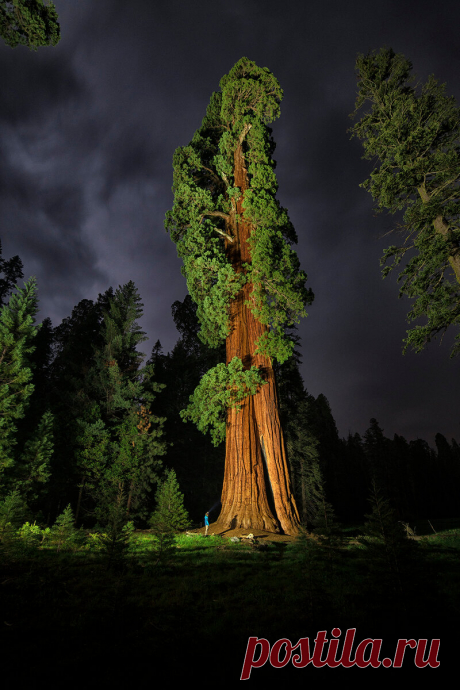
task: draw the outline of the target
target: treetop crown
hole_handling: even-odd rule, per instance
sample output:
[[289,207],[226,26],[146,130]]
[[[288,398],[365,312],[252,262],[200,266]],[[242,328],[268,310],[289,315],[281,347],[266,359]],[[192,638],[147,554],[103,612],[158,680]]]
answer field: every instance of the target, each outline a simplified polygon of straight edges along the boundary
[[248,120],[256,118],[267,124],[278,118],[280,114],[280,103],[282,99],[283,93],[278,81],[267,67],[262,68],[257,66],[254,62],[243,56],[234,66],[220,81],[220,86],[222,93],[221,116],[224,121],[234,125],[249,116]]

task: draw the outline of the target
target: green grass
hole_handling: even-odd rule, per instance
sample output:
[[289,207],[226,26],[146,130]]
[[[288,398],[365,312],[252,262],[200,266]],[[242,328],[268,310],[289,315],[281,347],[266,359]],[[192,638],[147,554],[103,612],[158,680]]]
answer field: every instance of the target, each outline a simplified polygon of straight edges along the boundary
[[[19,660],[25,653],[35,670],[48,668],[50,657],[56,670],[96,663],[107,669],[132,659],[134,666],[150,659],[153,666],[189,651],[192,665],[204,649],[225,656],[228,665],[240,669],[248,637],[256,635],[272,641],[284,636],[294,641],[323,629],[355,627],[378,636],[397,634],[417,626],[429,637],[460,614],[458,554],[460,530],[450,530],[419,540],[416,552],[402,568],[401,590],[396,592],[394,574],[388,573],[382,561],[371,562],[365,548],[346,539],[342,546],[330,548],[311,540],[281,546],[272,544],[257,548],[216,537],[178,535],[175,548],[162,561],[152,556],[155,537],[144,532],[134,533],[120,557],[111,561],[95,539],[87,534],[59,551],[50,543],[28,545],[15,542],[1,545],[0,558],[1,648],[9,660]],[[25,652],[25,640],[37,641],[37,645],[29,644]]]

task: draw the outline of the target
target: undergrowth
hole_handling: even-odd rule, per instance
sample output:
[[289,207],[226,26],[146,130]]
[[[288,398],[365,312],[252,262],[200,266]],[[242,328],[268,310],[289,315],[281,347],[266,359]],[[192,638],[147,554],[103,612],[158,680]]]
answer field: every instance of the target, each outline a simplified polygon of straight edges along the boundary
[[44,648],[59,650],[54,656],[56,666],[102,660],[106,653],[137,658],[153,654],[159,659],[177,649],[195,649],[220,643],[244,651],[249,636],[297,639],[324,629],[355,627],[381,636],[419,627],[429,637],[460,613],[458,557],[460,530],[451,530],[413,541],[414,548],[403,563],[399,581],[390,572],[375,543],[372,548],[345,536],[337,542],[304,534],[289,544],[233,542],[218,536],[175,534],[172,545],[162,554],[158,536],[127,527],[116,544],[105,531],[70,530],[66,538],[48,528],[27,524],[3,534],[0,544],[0,600],[2,630],[1,645],[11,659],[22,656],[24,639],[41,640],[40,647],[28,649],[28,655],[38,662]]

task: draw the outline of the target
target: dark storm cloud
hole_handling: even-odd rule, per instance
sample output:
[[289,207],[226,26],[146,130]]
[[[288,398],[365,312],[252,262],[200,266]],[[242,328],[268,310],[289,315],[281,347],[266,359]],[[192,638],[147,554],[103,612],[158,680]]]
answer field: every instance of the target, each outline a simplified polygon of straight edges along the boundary
[[40,304],[48,310],[46,314],[59,321],[86,292],[88,281],[103,278],[95,267],[97,260],[82,232],[87,212],[84,195],[84,147],[79,146],[81,141],[91,140],[92,123],[82,138],[81,110],[90,98],[82,80],[78,76],[68,57],[61,55],[59,60],[53,59],[53,54],[44,52],[31,56],[27,50],[12,51],[4,47],[1,56],[4,65],[0,95],[0,208],[2,216],[2,236],[5,254],[19,254],[25,265],[25,279],[35,273],[39,278]]
[[82,189],[78,187],[73,188],[65,185],[61,185],[54,188],[46,190],[42,195],[43,211],[53,225],[62,228],[66,236],[74,230],[74,229],[80,227],[84,217],[83,210],[83,198]]
[[81,298],[95,299],[99,292],[134,279],[145,305],[142,325],[149,335],[146,352],[158,337],[168,351],[178,338],[171,315],[171,304],[187,294],[175,248],[163,228],[164,213],[172,206],[172,158],[175,148],[187,144],[200,124],[212,92],[218,90],[220,80],[243,54],[274,72],[284,90],[280,119],[273,124],[280,201],[287,209],[299,236],[297,251],[316,296],[301,327],[304,382],[310,393],[327,395],[341,434],[365,430],[374,415],[390,437],[396,432],[433,441],[435,431],[460,437],[455,401],[459,362],[449,360],[448,341],[440,348],[433,344],[423,355],[401,354],[409,301],[399,300],[395,275],[381,280],[379,262],[383,249],[396,239],[382,236],[393,227],[398,218],[374,215],[371,198],[359,185],[371,171],[373,163],[361,160],[362,145],[348,136],[356,89],[354,66],[356,55],[389,44],[409,57],[423,80],[431,71],[448,84],[448,92],[460,97],[458,74],[460,51],[455,32],[460,10],[446,2],[433,13],[431,3],[385,0],[381,2],[293,2],[281,4],[270,0],[159,1],[83,0],[73,3],[56,0],[63,36],[57,47],[33,52],[0,46],[0,207],[4,256],[21,255],[27,275],[38,275],[42,312],[58,323]]
[[22,52],[5,48],[1,49],[3,66],[1,79],[2,85],[0,92],[0,121],[15,125],[28,122],[38,123],[42,117],[49,117],[49,110],[59,108],[62,104],[84,97],[84,88],[82,82],[77,76],[68,60],[62,60],[56,61],[50,53],[35,55],[36,60],[31,60],[29,55],[25,48]]
[[157,156],[152,141],[151,132],[139,128],[133,125],[117,129],[110,137],[110,141],[106,142],[103,152],[103,168],[102,172],[104,180],[101,190],[102,200],[107,201],[118,185],[131,184],[145,180],[153,176]]

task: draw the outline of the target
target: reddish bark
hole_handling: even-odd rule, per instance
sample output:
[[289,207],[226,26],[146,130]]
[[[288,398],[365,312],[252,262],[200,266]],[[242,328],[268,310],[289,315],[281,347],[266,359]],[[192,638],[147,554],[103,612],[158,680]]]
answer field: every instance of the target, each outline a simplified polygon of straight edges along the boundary
[[[253,315],[244,302],[251,299],[252,285],[246,284],[229,306],[231,331],[226,342],[226,359],[228,364],[236,355],[242,360],[245,370],[255,365],[260,368],[267,383],[259,388],[256,394],[245,399],[238,414],[233,408],[227,411],[227,427],[225,473],[222,497],[222,508],[218,521],[218,527],[225,528],[265,529],[269,531],[282,531],[288,534],[294,534],[299,531],[300,520],[290,484],[282,430],[279,418],[278,403],[274,373],[270,358],[254,354],[257,339],[267,330]],[[251,232],[250,224],[244,220],[242,204],[245,190],[249,187],[243,152],[243,143],[235,150],[235,183],[242,191],[236,210],[239,220],[233,214],[227,232],[234,237],[234,242],[226,242],[227,253],[236,271],[241,272],[243,263],[251,263],[250,250],[247,241]],[[264,475],[263,456],[265,461],[274,501],[275,515],[270,508]]]

